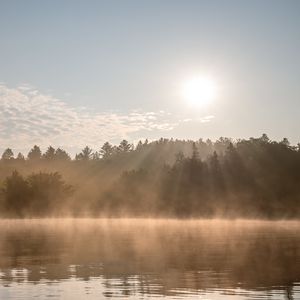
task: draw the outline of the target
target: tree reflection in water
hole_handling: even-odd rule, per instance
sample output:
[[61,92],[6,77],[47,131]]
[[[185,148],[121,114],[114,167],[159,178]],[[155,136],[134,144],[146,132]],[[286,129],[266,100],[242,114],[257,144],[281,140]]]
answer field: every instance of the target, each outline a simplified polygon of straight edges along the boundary
[[121,293],[122,297],[134,294],[172,296],[188,293],[203,293],[217,289],[223,293],[235,293],[250,291],[263,291],[266,295],[275,291],[284,295],[289,300],[293,299],[300,281],[300,222],[226,221],[216,220],[200,221],[150,220],[81,219],[75,220],[2,220],[0,228],[0,250],[1,286],[15,283],[36,284],[58,282],[73,279],[86,282],[97,279],[103,287],[105,297],[115,297],[115,293]]

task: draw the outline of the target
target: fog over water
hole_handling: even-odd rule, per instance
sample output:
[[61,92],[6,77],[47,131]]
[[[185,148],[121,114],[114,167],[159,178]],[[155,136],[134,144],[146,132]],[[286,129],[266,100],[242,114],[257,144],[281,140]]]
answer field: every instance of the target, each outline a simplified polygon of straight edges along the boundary
[[25,219],[23,220],[0,220],[0,299],[26,299],[31,298],[46,299],[50,296],[54,299],[100,299],[113,298],[143,299],[147,298],[228,299],[300,299],[300,221],[256,221],[238,220],[234,221],[218,220],[116,219]]
[[197,0],[125,0],[115,1],[93,0],[0,0],[0,300],[76,300],[113,299],[288,300],[300,300],[300,30],[300,0],[279,1]]

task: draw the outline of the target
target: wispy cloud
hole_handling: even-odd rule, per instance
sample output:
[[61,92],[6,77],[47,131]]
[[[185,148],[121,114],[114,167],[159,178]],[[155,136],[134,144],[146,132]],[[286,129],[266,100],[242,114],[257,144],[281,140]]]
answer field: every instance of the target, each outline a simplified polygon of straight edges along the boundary
[[21,146],[26,149],[34,144],[38,144],[44,147],[50,144],[57,146],[65,146],[68,148],[77,148],[86,145],[99,145],[105,141],[116,141],[125,138],[130,139],[130,134],[142,131],[151,131],[155,130],[166,131],[171,130],[178,125],[179,121],[175,122],[170,120],[168,114],[162,111],[156,112],[144,112],[137,109],[126,114],[114,112],[110,112],[94,113],[83,107],[73,107],[58,99],[50,95],[46,95],[31,87],[26,85],[21,86],[17,88],[10,88],[3,84],[0,84],[0,143],[3,145],[18,148]]
[[207,116],[196,119],[187,118],[183,116],[176,116],[162,110],[146,112],[141,110],[133,110],[127,113],[123,113],[111,111],[101,112],[93,112],[86,108],[82,107],[73,107],[51,95],[43,94],[36,89],[28,85],[23,85],[16,88],[10,88],[6,85],[0,82],[0,144],[4,147],[10,147],[21,150],[27,151],[32,145],[37,144],[44,148],[51,144],[57,147],[62,147],[72,152],[77,151],[85,145],[89,145],[95,147],[99,147],[106,141],[117,142],[124,138],[130,140],[134,139],[138,136],[145,136],[147,132],[156,132],[158,137],[163,136],[165,132],[170,132],[182,123],[191,122],[207,123],[213,120],[214,116]]
[[205,116],[205,117],[199,119],[201,123],[207,123],[212,121],[215,117],[216,116],[210,115],[209,116]]

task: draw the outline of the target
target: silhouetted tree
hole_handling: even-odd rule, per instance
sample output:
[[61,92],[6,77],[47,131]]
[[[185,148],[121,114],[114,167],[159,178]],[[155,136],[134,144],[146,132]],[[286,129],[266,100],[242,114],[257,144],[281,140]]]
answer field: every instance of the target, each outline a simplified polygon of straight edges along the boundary
[[262,137],[261,135],[260,140],[264,143],[269,143],[270,140],[268,136],[266,136],[268,135],[264,133],[263,135],[262,133]]
[[55,149],[51,146],[49,146],[45,153],[44,152],[43,158],[47,160],[53,160],[55,157]]
[[66,199],[72,195],[73,191],[72,186],[66,184],[59,173],[40,173],[29,175],[27,180],[16,171],[14,171],[11,176],[7,177],[4,183],[3,193],[4,195],[4,207],[9,215],[21,217],[27,216],[44,216],[49,215],[55,212],[59,213],[61,208],[65,203]]
[[14,154],[12,150],[9,148],[8,148],[3,152],[2,156],[2,160],[9,160],[14,158]]
[[279,143],[287,147],[291,146],[290,145],[290,143],[287,138],[283,138],[283,140]]
[[55,158],[56,160],[67,161],[71,160],[71,158],[68,153],[64,150],[60,148],[57,148],[55,152]]
[[87,146],[81,151],[82,152],[76,155],[76,160],[82,160],[87,161],[91,159],[92,157],[92,153],[93,153],[92,149]]
[[103,159],[107,159],[111,157],[116,151],[115,147],[112,146],[109,142],[105,142],[101,148],[99,152]]
[[31,214],[40,216],[44,216],[52,213],[55,211],[59,212],[60,207],[64,204],[65,199],[70,196],[71,196],[73,191],[72,186],[66,184],[62,179],[61,175],[57,172],[53,173],[44,173],[40,172],[40,173],[30,175],[27,180],[30,191],[30,204]]
[[11,176],[7,177],[4,183],[3,193],[4,195],[4,206],[8,214],[13,215],[20,216],[18,217],[24,216],[28,207],[30,195],[27,181],[16,171],[14,171]]
[[42,153],[40,149],[41,148],[36,145],[34,145],[34,147],[29,151],[28,156],[27,156],[29,160],[37,160],[41,158],[42,157]]
[[19,161],[24,161],[25,159],[24,155],[20,152],[19,152],[16,159]]
[[131,144],[126,140],[122,140],[119,145],[118,148],[117,147],[119,153],[126,153],[130,152],[133,148],[133,145]]

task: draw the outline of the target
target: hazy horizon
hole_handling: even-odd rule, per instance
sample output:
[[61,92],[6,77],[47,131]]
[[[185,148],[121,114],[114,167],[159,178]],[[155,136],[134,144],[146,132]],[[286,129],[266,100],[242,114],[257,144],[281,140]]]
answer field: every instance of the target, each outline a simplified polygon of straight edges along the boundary
[[[56,147],[61,147],[72,153],[78,152],[86,145],[99,147],[106,141],[116,144],[124,138],[135,143],[141,139],[155,140],[161,137],[185,139],[209,138],[214,140],[222,136],[237,138],[247,138],[267,133],[271,139],[280,140],[286,136],[294,146],[300,141],[299,133],[300,89],[298,82],[300,75],[300,20],[299,15],[300,3],[296,1],[192,1],[108,1],[53,1],[49,2],[27,1],[0,1],[0,34],[1,38],[0,57],[0,152],[6,147],[25,152],[36,143],[44,149],[50,144]],[[192,92],[192,100],[183,93],[184,85],[199,77],[206,79],[204,90],[201,81]],[[208,96],[211,82],[214,86],[213,99],[195,100],[195,96]]]

